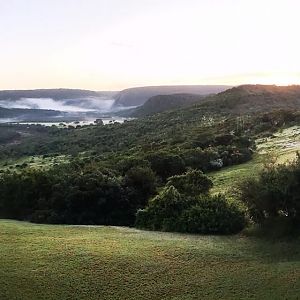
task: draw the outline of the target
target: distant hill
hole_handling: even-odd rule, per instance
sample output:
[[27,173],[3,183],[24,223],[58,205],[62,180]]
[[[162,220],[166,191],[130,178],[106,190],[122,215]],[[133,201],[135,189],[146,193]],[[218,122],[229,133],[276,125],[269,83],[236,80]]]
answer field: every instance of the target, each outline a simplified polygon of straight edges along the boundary
[[[123,91],[116,96],[115,105],[115,109],[125,101],[125,107],[135,104],[143,102],[139,107],[123,111],[119,114],[125,116],[141,117],[148,116],[160,112],[175,110],[174,114],[188,115],[187,119],[192,118],[194,114],[202,113],[235,114],[246,114],[260,112],[265,112],[276,109],[289,109],[300,110],[300,85],[286,86],[264,85],[242,85],[224,90],[225,86],[171,86],[135,88]],[[0,100],[7,99],[14,101],[20,98],[27,97],[48,98],[57,99],[58,102],[62,102],[62,106],[56,106],[53,110],[32,108],[28,109],[18,108],[0,107],[0,118],[20,118],[28,120],[32,118],[47,119],[51,117],[62,116],[65,118],[75,117],[61,112],[66,105],[75,105],[81,108],[89,108],[103,107],[106,102],[108,107],[111,102],[103,101],[99,94],[107,92],[98,92],[83,90],[61,89],[47,89],[45,90],[11,91],[0,91]],[[149,100],[144,97],[160,91],[164,93],[181,90],[199,91],[193,94],[185,93],[151,96]],[[98,94],[96,101],[88,99],[93,97]],[[224,89],[220,93],[214,94],[218,89]],[[81,117],[88,116],[85,112]],[[91,117],[99,117],[97,114]]]
[[209,109],[220,112],[249,113],[262,112],[277,109],[300,109],[300,85],[286,86],[264,85],[244,85],[233,88],[212,96],[205,99],[211,101],[207,101],[202,105]]
[[186,94],[173,94],[171,95],[162,95],[154,96],[147,100],[143,105],[136,108],[132,110],[128,111],[128,115],[132,117],[140,117],[147,116],[173,109],[174,109],[191,105],[200,102],[206,97],[202,95]]
[[160,95],[179,94],[193,94],[204,95],[215,94],[231,88],[231,86],[217,85],[183,85],[179,86],[153,86],[132,88],[126,89],[118,93],[115,97],[115,106],[121,106],[126,107],[143,105],[148,99],[154,96]]
[[51,98],[55,100],[68,99],[74,98],[89,97],[95,97],[104,92],[99,92],[87,90],[75,89],[37,89],[33,90],[4,90],[0,91],[0,100],[17,100],[21,98]]
[[208,96],[185,94],[161,95],[152,97],[141,106],[122,112],[123,116],[141,117],[153,115],[153,114],[179,108],[181,114],[187,113],[191,115],[200,112],[228,114],[246,114],[260,112],[265,112],[276,109],[300,109],[300,86],[295,85],[291,86],[259,85],[244,85],[232,88],[217,94]]
[[9,109],[0,107],[0,119],[18,119],[22,120],[39,119],[46,119],[50,117],[56,117],[61,115],[61,112],[53,110],[30,109],[23,109],[17,108]]

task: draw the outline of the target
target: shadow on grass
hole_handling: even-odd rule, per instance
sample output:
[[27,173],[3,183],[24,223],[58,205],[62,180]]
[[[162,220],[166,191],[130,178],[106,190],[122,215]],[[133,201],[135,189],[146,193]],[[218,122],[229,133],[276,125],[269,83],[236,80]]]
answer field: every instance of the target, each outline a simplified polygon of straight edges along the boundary
[[253,246],[253,250],[257,255],[260,260],[264,263],[272,263],[293,262],[300,261],[300,229],[299,225],[296,225],[294,221],[280,219],[275,221],[269,221],[262,225],[252,225],[245,229],[242,234],[246,237],[254,241],[252,244]]

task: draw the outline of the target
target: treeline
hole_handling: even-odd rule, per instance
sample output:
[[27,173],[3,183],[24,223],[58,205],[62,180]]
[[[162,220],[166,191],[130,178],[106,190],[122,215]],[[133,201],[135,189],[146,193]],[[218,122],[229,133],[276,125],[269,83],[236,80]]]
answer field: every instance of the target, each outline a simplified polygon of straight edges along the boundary
[[153,162],[135,159],[125,160],[116,165],[115,169],[108,169],[95,162],[74,161],[69,164],[60,165],[47,170],[25,168],[22,172],[5,172],[0,178],[0,217],[17,219],[40,223],[67,224],[90,224],[136,226],[152,230],[158,230],[203,233],[235,233],[242,229],[245,224],[243,213],[236,205],[228,203],[226,199],[218,196],[214,197],[208,194],[213,182],[201,171],[197,170],[187,169],[180,164],[180,159],[169,160],[165,158],[165,169],[157,164],[153,168],[160,172],[156,174],[152,168]]
[[156,192],[156,178],[150,168],[132,167],[122,177],[111,170],[102,168],[92,163],[72,162],[74,163],[57,166],[49,170],[36,170],[28,168],[19,173],[15,172],[7,172],[0,177],[0,217],[5,218],[11,218],[41,223],[82,224],[127,225],[134,225],[136,210],[145,206],[148,198]]
[[[222,147],[241,148],[240,143],[241,138],[245,137],[251,140],[260,134],[269,134],[283,126],[300,123],[300,114],[292,111],[278,111],[254,115],[224,115],[205,110],[202,106],[186,109],[180,109],[146,118],[118,124],[112,124],[104,126],[87,126],[75,128],[47,128],[40,126],[10,126],[9,131],[13,130],[23,134],[16,144],[7,144],[0,145],[0,159],[13,158],[35,155],[48,155],[57,153],[75,156],[83,152],[93,156],[99,156],[103,159],[113,156],[121,156],[128,153],[138,155],[153,151],[164,151],[177,153],[178,149],[187,150],[199,147],[203,150],[209,148],[221,153]],[[225,140],[225,144],[217,138],[220,136],[232,136],[231,140]],[[4,126],[0,126],[0,131],[6,130]]]

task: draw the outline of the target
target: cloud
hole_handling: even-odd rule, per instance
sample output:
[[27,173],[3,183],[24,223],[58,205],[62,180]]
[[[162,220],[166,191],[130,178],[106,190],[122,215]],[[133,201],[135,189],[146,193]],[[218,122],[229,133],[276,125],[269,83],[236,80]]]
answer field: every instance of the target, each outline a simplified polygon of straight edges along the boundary
[[87,112],[92,111],[107,112],[111,111],[114,101],[115,100],[104,97],[86,97],[88,98],[71,99],[55,100],[51,98],[22,98],[18,100],[14,101],[8,100],[0,100],[0,106],[6,108],[12,108],[35,109],[41,109],[56,110],[66,112]]

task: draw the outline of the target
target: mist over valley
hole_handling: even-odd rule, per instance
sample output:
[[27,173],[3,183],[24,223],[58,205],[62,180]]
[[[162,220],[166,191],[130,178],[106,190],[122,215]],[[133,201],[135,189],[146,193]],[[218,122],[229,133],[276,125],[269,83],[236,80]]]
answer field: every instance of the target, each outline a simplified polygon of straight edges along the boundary
[[[186,86],[155,86],[131,88],[119,92],[113,91],[94,91],[75,89],[48,89],[26,90],[8,90],[0,91],[0,123],[13,122],[52,122],[54,123],[66,121],[87,121],[91,123],[98,118],[107,118],[112,121],[117,120],[122,121],[122,117],[132,117],[139,113],[135,113],[136,108],[146,106],[147,111],[147,103],[150,98],[161,95],[169,95],[183,93],[194,95],[193,98],[198,97],[195,95],[201,95],[202,97],[226,90],[230,86],[200,85],[188,85]],[[181,105],[176,102],[171,105],[167,99],[164,104],[160,103],[157,110],[167,110]],[[188,103],[185,97],[182,101]]]

